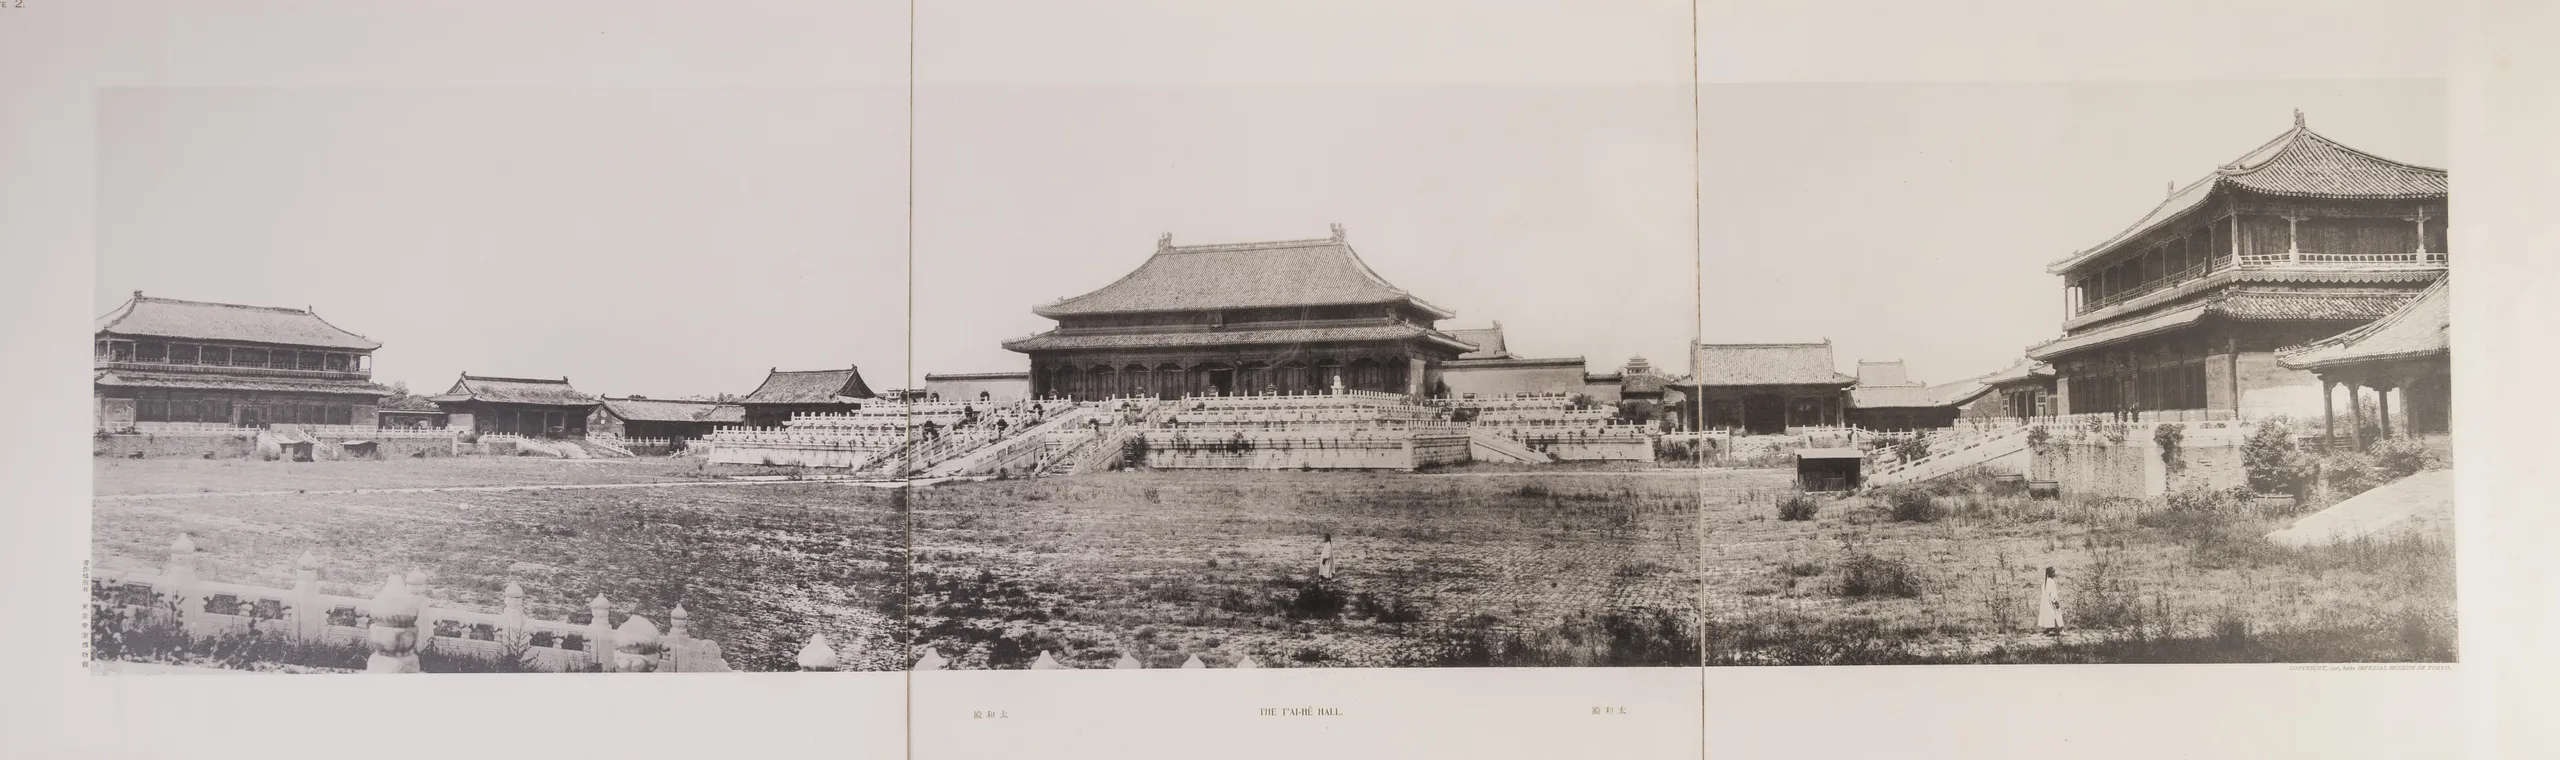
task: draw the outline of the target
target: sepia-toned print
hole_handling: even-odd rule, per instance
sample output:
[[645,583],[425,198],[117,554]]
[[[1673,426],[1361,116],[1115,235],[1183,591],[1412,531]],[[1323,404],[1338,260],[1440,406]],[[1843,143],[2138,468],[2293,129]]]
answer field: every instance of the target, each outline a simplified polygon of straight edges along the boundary
[[[1736,181],[1705,201],[1710,282],[1750,283],[1756,266],[1739,252],[1787,238],[1809,217],[1862,216],[1860,231],[1831,234],[1791,268],[1866,270],[1869,280],[1839,284],[1837,305],[1802,319],[1858,345],[1854,373],[1840,372],[1832,343],[1723,343],[1716,311],[1771,303],[1747,294],[1708,299],[1707,341],[1685,386],[1716,443],[1704,516],[1707,664],[1740,665],[2202,662],[2449,662],[2455,659],[2447,171],[2431,167],[2444,153],[2440,82],[2341,82],[2317,84],[1824,85],[1707,87],[1704,100],[1733,114],[1704,144],[1703,173]],[[2176,177],[2134,213],[2124,190],[2151,171]],[[1769,158],[1771,146],[1832,141],[1834,148]],[[1851,111],[1897,118],[1843,121]]]
[[[886,88],[803,91],[454,92],[133,90],[101,100],[101,251],[95,343],[90,658],[104,672],[634,672],[902,670],[905,491],[878,438],[906,429],[893,386],[903,374],[902,166],[897,120],[865,110],[903,95]],[[804,417],[851,421],[826,445],[785,425]],[[659,118],[670,111],[721,113],[717,124]]]

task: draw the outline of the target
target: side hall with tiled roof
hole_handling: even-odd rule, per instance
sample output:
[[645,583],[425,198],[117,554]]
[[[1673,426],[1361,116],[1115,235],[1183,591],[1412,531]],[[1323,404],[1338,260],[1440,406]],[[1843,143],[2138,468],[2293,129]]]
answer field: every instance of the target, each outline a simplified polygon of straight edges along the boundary
[[[2360,448],[2366,424],[2361,400],[2370,389],[2380,418],[2372,422],[2378,435],[2449,433],[2453,399],[2451,386],[2450,291],[2449,278],[2440,280],[2386,316],[2354,329],[2278,351],[2277,360],[2287,368],[2313,373],[2319,380],[2324,403],[2322,417],[2332,440],[2345,436]],[[2337,421],[2337,404],[2343,402],[2354,424],[2342,430]],[[2391,413],[2396,404],[2403,414],[2396,428]]]
[[1848,390],[1858,378],[1838,372],[1832,345],[1828,339],[1812,343],[1744,343],[1710,344],[1692,341],[1690,374],[1670,384],[1686,398],[1683,425],[1702,430],[1729,429],[1753,433],[1782,433],[1795,428],[1840,426],[1847,422]]
[[136,290],[131,298],[94,321],[93,416],[99,430],[122,431],[153,423],[215,424],[260,427],[275,424],[375,425],[378,405],[391,390],[371,381],[372,355],[382,344],[327,322],[309,308],[270,307],[149,297]]
[[742,408],[735,404],[711,401],[653,399],[637,396],[620,397],[604,396],[589,416],[588,430],[638,439],[694,440],[707,436],[722,424],[739,424],[743,422]]
[[1847,420],[1853,425],[1872,430],[1924,430],[1948,427],[1960,416],[1960,407],[1978,397],[1986,389],[1977,378],[1936,386],[1912,378],[1903,360],[1860,360],[1856,381],[1849,391],[1850,407]]
[[778,427],[795,415],[807,413],[847,413],[861,408],[860,399],[875,398],[875,394],[862,377],[858,367],[838,369],[786,371],[772,368],[763,382],[741,401],[747,425],[755,427]]
[[428,398],[447,414],[448,426],[484,434],[493,433],[552,438],[584,437],[589,416],[602,400],[576,389],[566,377],[555,379],[473,375],[466,371],[442,394]]

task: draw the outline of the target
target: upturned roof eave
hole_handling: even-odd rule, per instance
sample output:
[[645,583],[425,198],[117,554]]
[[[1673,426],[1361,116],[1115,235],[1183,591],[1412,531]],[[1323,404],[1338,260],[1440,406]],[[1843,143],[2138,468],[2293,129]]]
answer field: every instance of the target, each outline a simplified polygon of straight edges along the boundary
[[[2301,121],[2299,112],[2294,127],[2166,198],[2131,226],[2095,246],[2049,262],[2046,272],[2059,275],[2120,250],[2150,232],[2190,216],[2198,210],[2210,207],[2213,195],[2235,189],[2268,196],[2330,200],[2411,200],[2447,197],[2445,192],[2385,193],[2326,193],[2272,188],[2241,182],[2277,164],[2280,159],[2310,140],[2378,164],[2432,174],[2445,174],[2447,170],[2389,159],[2353,147],[2314,132]],[[2142,222],[2163,207],[2197,191],[2203,193],[2186,208],[2146,224]]]
[[1409,304],[1439,319],[1454,319],[1454,313],[1408,294],[1400,294],[1394,297],[1327,301],[1309,301],[1287,304],[1263,305],[1203,305],[1174,308],[1120,309],[1100,309],[1084,310],[1059,308],[1085,297],[1081,296],[1032,307],[1035,315],[1053,319],[1065,316],[1086,316],[1116,314],[1156,314],[1213,311],[1236,309],[1284,308],[1299,306],[1344,306],[1404,303]]

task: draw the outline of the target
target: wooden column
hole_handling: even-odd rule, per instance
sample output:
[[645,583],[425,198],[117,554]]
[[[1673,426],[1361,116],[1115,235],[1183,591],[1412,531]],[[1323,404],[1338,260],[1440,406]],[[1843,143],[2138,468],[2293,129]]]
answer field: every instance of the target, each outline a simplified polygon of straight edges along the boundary
[[2240,217],[2235,212],[2230,218],[2230,227],[2231,231],[2230,242],[2230,253],[2235,267],[2239,265],[2239,258],[2241,247],[2241,240]]
[[2333,406],[2333,390],[2334,382],[2326,377],[2321,377],[2320,382],[2323,395],[2322,399],[2324,420],[2322,450],[2326,451],[2333,448],[2335,436],[2335,418]]
[[2348,381],[2344,384],[2348,391],[2349,401],[2354,429],[2351,439],[2355,450],[2363,450],[2365,443],[2363,436],[2362,429],[2365,419],[2361,405],[2361,386],[2354,381]]
[[[2380,438],[2387,439],[2393,436],[2391,420],[2392,416],[2389,408],[2392,386],[2388,385],[2376,387],[2377,395],[2377,406],[2380,418]],[[2405,401],[2406,395],[2405,389],[2401,394]]]

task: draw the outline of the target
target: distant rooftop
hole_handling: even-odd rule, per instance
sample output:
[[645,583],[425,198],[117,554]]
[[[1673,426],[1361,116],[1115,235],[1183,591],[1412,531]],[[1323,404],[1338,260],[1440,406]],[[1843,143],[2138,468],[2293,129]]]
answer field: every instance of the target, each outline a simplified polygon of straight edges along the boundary
[[843,369],[796,371],[771,370],[763,383],[742,400],[741,404],[821,404],[836,403],[838,397],[869,398],[875,395],[863,380],[857,366]]
[[558,406],[591,406],[601,403],[598,399],[575,389],[565,377],[560,379],[477,376],[464,373],[446,393],[429,399],[440,403],[479,402]]
[[1857,378],[1837,372],[1831,343],[1826,341],[1807,343],[1693,344],[1693,373],[1680,384],[1702,386],[1811,385],[1851,385]]

